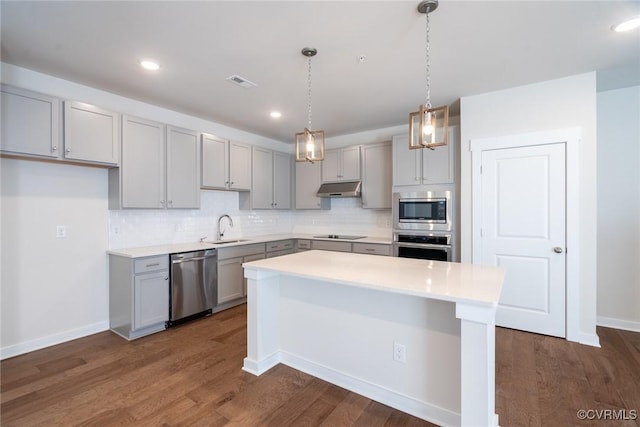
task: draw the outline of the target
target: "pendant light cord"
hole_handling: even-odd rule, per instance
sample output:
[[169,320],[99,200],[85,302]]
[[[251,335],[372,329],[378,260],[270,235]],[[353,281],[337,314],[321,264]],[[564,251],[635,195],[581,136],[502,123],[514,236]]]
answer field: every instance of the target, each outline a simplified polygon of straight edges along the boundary
[[311,126],[312,118],[311,106],[312,100],[312,94],[311,73],[311,56],[308,56],[308,128],[311,132],[312,128]]
[[426,47],[425,51],[426,59],[426,96],[427,94],[426,103],[426,108],[429,109],[431,108],[430,95],[430,51],[429,34],[430,26],[429,13],[428,11],[425,13],[426,17]]

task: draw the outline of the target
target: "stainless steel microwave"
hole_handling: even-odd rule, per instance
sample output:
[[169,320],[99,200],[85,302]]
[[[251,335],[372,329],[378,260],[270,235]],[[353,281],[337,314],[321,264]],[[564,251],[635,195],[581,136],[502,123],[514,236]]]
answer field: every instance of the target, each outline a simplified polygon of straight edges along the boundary
[[440,231],[452,231],[452,204],[451,191],[426,191],[424,192],[414,192],[394,193],[393,198],[393,206],[394,230],[417,230]]

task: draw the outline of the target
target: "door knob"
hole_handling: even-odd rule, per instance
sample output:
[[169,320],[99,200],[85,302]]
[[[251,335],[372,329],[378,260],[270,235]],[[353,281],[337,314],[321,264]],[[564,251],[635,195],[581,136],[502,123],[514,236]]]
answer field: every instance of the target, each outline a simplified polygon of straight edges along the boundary
[[563,253],[563,248],[559,247],[554,247],[553,250],[554,252],[559,254],[562,253]]

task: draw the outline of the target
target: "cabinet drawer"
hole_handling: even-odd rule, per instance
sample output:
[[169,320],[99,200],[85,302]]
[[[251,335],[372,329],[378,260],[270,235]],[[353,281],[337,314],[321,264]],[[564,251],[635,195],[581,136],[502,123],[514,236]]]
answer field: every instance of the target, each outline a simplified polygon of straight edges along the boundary
[[271,258],[281,256],[290,254],[294,253],[293,249],[287,249],[283,250],[270,252],[268,252],[266,256],[267,258]]
[[277,251],[281,251],[287,249],[293,249],[294,243],[293,245],[293,240],[282,240],[284,241],[268,242],[266,248],[267,252]]
[[391,245],[377,244],[355,243],[353,245],[353,252],[356,253],[371,254],[378,255],[391,256]]
[[343,252],[351,252],[351,243],[347,242],[322,241],[318,240],[318,241],[314,240],[312,243],[312,248],[318,250],[338,251]]
[[159,270],[168,269],[169,264],[169,260],[168,256],[159,256],[149,257],[137,259],[134,262],[134,273],[137,274],[153,271]]
[[311,249],[311,240],[297,240],[297,248],[299,249],[306,250]]
[[255,244],[251,244],[228,247],[218,249],[218,260],[239,257],[241,257],[259,254],[264,254],[265,250],[265,243],[257,243]]

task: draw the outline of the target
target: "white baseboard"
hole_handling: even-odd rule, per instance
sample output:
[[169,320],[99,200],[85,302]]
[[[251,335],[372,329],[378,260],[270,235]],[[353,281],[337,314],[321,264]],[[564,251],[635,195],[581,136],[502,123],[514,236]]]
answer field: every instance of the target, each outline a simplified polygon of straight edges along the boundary
[[279,356],[281,363],[366,397],[404,412],[438,425],[455,426],[461,424],[461,415],[457,413],[410,397],[378,385],[346,374],[286,352],[280,351]]
[[578,337],[578,341],[580,344],[587,345],[595,347],[601,347],[600,344],[598,335],[594,333],[594,334],[585,333],[581,332]]
[[281,352],[277,352],[264,359],[260,361],[256,361],[248,357],[244,358],[242,370],[252,374],[258,376],[267,371],[276,365],[281,362],[280,356]]
[[109,320],[99,322],[79,328],[51,335],[33,340],[20,343],[0,348],[0,360],[16,356],[58,344],[104,331],[109,329]]
[[596,323],[599,326],[625,330],[635,332],[640,332],[640,321],[632,321],[613,318],[601,316],[597,316]]

